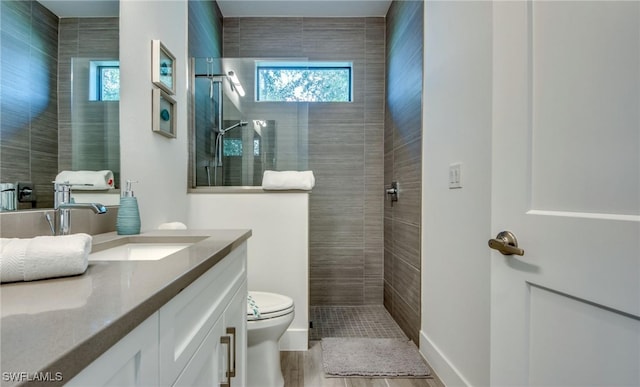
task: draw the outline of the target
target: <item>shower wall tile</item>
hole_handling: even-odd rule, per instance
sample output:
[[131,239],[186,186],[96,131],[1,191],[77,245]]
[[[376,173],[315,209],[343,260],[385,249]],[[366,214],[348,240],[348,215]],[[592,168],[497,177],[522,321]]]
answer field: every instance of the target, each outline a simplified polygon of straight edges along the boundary
[[[384,249],[382,246],[381,248],[371,249],[365,249],[364,256],[364,272],[365,278],[375,278],[382,279],[384,276]],[[382,281],[380,281],[380,285],[382,285]]]
[[282,57],[298,57],[302,51],[302,44],[303,18],[240,18],[239,39],[240,43],[239,48],[239,57],[261,57],[265,58]]
[[391,315],[394,319],[409,338],[415,343],[419,343],[420,321],[421,317],[420,312],[413,309],[397,292],[393,291],[392,293],[393,303]]
[[384,151],[384,180],[387,185],[392,181],[398,181],[400,186],[400,198],[393,205],[387,200],[384,204],[384,305],[408,336],[417,343],[419,335],[421,306],[421,229],[422,131],[422,82],[423,60],[423,1],[402,1],[394,0],[391,5],[386,18],[386,75],[384,131],[383,135]]
[[222,56],[223,36],[223,32],[222,25],[223,21],[221,12],[216,2],[212,1],[188,1],[188,47],[189,57],[204,58],[217,58]]
[[332,247],[314,247],[314,251],[319,258],[310,264],[310,273],[314,278],[323,279],[355,279],[364,277],[364,257],[362,249],[356,248]]
[[383,298],[383,291],[384,287],[382,278],[377,276],[373,277],[365,276],[364,300],[364,304],[371,305],[381,305]]
[[401,185],[401,200],[393,204],[393,207],[389,207],[389,211],[393,211],[393,218],[418,227],[421,222],[421,212],[416,210],[416,208],[421,208],[422,192],[421,188],[422,182],[420,181],[406,182],[398,177],[399,181],[404,181]]
[[[396,285],[394,288],[397,292],[399,297],[401,297],[412,310],[416,311],[420,311],[421,287],[421,279],[420,270],[406,262],[401,258],[395,259],[394,258],[392,275],[393,279],[392,283]],[[403,284],[405,286],[399,286],[399,284]]]
[[390,283],[389,284],[385,278],[383,285],[383,304],[384,306],[390,314],[393,310],[393,289]]
[[0,28],[3,33],[11,36],[21,42],[30,43],[31,27],[32,1],[2,1],[0,4],[1,9],[0,20]]
[[240,43],[240,34],[239,30],[240,24],[240,19],[236,17],[232,17],[228,18],[223,18],[223,57],[239,57]]
[[28,162],[25,162],[29,157],[30,152],[28,147],[13,147],[2,144],[0,146],[0,164],[2,167],[2,182],[16,182],[22,179],[31,179],[32,170]]
[[385,32],[385,18],[224,18],[223,23],[224,56],[230,57],[305,58],[323,61],[348,61],[353,63],[353,103],[310,103],[308,109],[308,167],[315,173],[316,185],[310,198],[310,305],[354,305],[383,303],[384,248],[383,227],[384,176]]
[[395,258],[393,253],[390,249],[386,248],[384,249],[383,278],[386,284],[391,288],[392,288],[394,284],[393,281],[394,277],[393,276],[393,271]]
[[310,278],[310,287],[313,291],[310,294],[310,305],[364,305],[364,286],[362,278],[359,279],[355,278],[349,280],[345,279],[333,278],[329,279],[323,278]]

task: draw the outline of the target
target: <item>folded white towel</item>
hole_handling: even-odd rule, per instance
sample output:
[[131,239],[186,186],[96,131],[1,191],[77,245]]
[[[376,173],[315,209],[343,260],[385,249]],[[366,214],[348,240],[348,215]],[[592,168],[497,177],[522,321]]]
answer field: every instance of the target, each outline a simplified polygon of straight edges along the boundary
[[9,238],[0,238],[0,282],[28,281],[81,274],[85,272],[88,266],[88,256],[91,250],[92,236],[83,233],[63,236],[41,236],[29,239]]
[[159,231],[160,230],[186,230],[187,226],[183,223],[179,222],[170,222],[166,223],[163,223],[158,226]]
[[266,190],[311,190],[315,185],[315,178],[312,171],[272,171],[268,170],[263,173],[262,188]]
[[81,171],[62,171],[56,176],[55,183],[63,183],[68,182],[73,190],[105,190],[114,188],[114,177],[113,172],[109,170],[93,171],[79,170]]

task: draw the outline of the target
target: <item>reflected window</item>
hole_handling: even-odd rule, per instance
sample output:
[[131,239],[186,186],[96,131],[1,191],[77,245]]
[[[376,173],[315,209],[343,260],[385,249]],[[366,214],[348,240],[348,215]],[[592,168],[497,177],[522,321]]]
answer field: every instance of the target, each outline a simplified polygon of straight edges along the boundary
[[[241,139],[224,139],[223,152],[223,156],[243,156],[243,143]],[[253,139],[253,156],[260,156],[260,139]]]
[[119,61],[90,61],[90,81],[89,87],[90,91],[89,95],[91,101],[119,101],[120,80]]
[[342,62],[257,62],[256,66],[257,76],[256,100],[272,102],[352,102],[352,63]]
[[224,156],[242,156],[242,140],[240,139],[224,139],[223,146],[223,152]]

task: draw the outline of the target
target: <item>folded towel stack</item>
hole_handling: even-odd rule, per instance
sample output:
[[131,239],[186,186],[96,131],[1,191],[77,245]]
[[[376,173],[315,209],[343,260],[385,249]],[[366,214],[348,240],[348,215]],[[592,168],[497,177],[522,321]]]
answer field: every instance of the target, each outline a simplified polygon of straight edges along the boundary
[[311,190],[315,185],[315,178],[312,171],[272,171],[268,170],[263,173],[262,188],[266,190]]
[[81,171],[62,171],[56,176],[55,183],[67,183],[71,184],[71,190],[105,190],[114,188],[114,177],[113,172],[109,170],[91,171],[79,170]]
[[29,239],[9,238],[0,238],[0,282],[30,281],[41,279],[75,275],[84,273],[88,266],[88,256],[91,250],[92,236],[83,233],[63,236],[42,236]]

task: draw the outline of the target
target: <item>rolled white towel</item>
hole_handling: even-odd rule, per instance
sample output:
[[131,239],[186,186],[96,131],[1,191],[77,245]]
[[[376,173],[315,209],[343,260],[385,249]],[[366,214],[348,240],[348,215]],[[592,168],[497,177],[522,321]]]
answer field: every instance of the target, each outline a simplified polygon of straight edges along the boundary
[[91,250],[92,236],[81,233],[64,236],[41,236],[29,239],[5,238],[0,238],[0,282],[30,281],[41,279],[75,275],[84,273],[88,266],[88,256]]
[[274,171],[268,170],[263,173],[262,188],[266,190],[311,190],[315,185],[315,178],[312,171]]
[[62,171],[56,176],[55,183],[63,183],[68,182],[73,190],[105,190],[114,188],[114,176],[112,171],[108,170],[92,171],[81,170],[79,171]]
[[158,226],[158,230],[186,230],[187,226],[183,223],[179,222],[170,222],[166,223],[163,223]]

